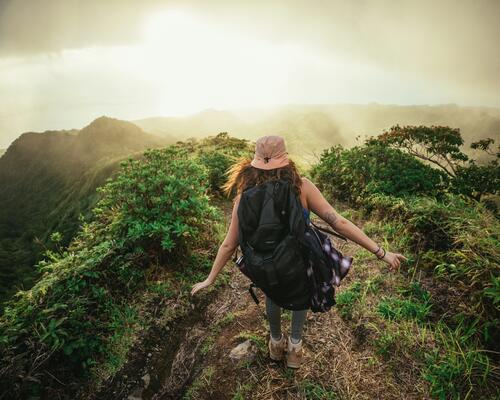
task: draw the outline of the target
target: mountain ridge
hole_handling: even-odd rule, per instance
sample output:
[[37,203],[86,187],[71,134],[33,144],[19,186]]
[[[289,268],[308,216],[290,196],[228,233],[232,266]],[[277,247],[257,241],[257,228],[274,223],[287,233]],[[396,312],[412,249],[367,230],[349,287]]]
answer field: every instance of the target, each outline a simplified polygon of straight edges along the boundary
[[58,230],[62,235],[62,246],[67,244],[78,227],[78,219],[80,214],[88,216],[91,208],[97,199],[95,189],[116,171],[120,161],[128,157],[141,154],[145,149],[164,146],[166,142],[164,138],[160,138],[144,132],[131,122],[103,116],[96,119],[82,129],[38,132],[25,132],[14,141],[0,158],[0,253],[0,301],[14,291],[14,286],[21,285],[30,287],[36,274],[33,266],[39,259],[44,248],[50,247],[50,234]]

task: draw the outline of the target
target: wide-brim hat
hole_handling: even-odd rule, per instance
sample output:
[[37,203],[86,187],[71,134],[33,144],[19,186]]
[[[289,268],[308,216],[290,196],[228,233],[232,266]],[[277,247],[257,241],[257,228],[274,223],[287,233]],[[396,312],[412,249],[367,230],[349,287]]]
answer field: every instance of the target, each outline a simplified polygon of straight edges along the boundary
[[289,163],[288,153],[286,149],[284,138],[274,135],[259,137],[256,142],[254,157],[250,164],[255,168],[267,170],[278,168],[288,165]]

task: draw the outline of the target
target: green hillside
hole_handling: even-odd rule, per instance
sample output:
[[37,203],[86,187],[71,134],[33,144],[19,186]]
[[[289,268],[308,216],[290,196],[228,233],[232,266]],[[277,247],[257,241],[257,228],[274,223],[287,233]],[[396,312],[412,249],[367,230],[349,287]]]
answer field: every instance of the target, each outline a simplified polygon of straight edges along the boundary
[[[370,253],[349,242],[341,251],[354,257],[353,268],[337,293],[335,308],[328,313],[310,314],[305,328],[305,363],[297,372],[270,361],[267,355],[267,324],[262,318],[262,305],[254,305],[247,291],[248,283],[230,261],[213,286],[192,298],[189,294],[192,284],[206,278],[228,226],[232,202],[218,195],[227,168],[234,160],[252,155],[252,143],[222,133],[206,138],[183,141],[121,161],[119,171],[97,189],[99,198],[88,221],[84,222],[68,246],[55,249],[36,266],[43,274],[33,286],[8,301],[0,321],[0,383],[5,398],[118,399],[126,398],[239,399],[422,399],[494,399],[499,397],[498,325],[500,291],[499,216],[491,199],[498,196],[499,165],[493,141],[480,142],[484,152],[491,153],[489,163],[480,168],[464,156],[461,132],[447,127],[403,126],[353,147],[332,146],[323,152],[317,164],[303,173],[314,181],[339,212],[388,249],[409,257],[400,270],[392,273]],[[425,163],[406,147],[406,139],[427,147],[438,161],[449,160],[453,172]],[[248,339],[254,357],[236,362],[227,357],[231,349]],[[290,323],[290,313],[284,313],[285,325]]]
[[[80,215],[87,219],[90,215],[90,210],[97,198],[95,191],[117,168],[119,160],[150,147],[157,147],[165,143],[163,139],[147,134],[131,123],[106,117],[100,117],[81,130],[34,132],[25,133],[15,140],[0,159],[0,270],[0,299],[5,299],[19,288],[29,289],[39,274],[34,265],[45,250],[67,245],[78,228]],[[50,242],[49,237],[52,232],[59,232],[62,237],[56,236],[57,243]]]

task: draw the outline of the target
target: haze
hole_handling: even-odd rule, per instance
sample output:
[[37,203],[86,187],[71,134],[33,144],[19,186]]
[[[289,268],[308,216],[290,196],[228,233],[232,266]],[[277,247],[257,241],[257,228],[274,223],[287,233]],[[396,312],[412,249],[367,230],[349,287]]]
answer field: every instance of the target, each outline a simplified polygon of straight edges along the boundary
[[227,110],[274,107],[283,104],[377,103],[406,105],[454,103],[460,105],[500,107],[500,52],[497,47],[500,36],[500,1],[279,1],[154,1],[0,0],[0,148],[4,148],[24,131],[35,130],[80,128],[102,114],[132,120],[155,116],[180,116],[211,108]]

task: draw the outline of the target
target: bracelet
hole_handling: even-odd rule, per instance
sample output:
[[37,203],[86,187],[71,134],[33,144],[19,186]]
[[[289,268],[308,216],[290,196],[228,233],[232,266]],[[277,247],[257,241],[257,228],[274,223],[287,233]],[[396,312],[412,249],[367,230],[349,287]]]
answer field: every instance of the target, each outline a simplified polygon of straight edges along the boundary
[[372,253],[376,255],[377,255],[377,254],[381,248],[379,245],[378,248],[373,252]]
[[386,250],[383,248],[382,247],[383,251],[384,251],[382,256],[380,257],[377,256],[378,259],[383,259],[384,258],[386,254]]

